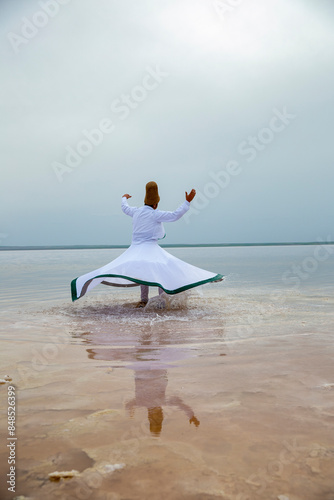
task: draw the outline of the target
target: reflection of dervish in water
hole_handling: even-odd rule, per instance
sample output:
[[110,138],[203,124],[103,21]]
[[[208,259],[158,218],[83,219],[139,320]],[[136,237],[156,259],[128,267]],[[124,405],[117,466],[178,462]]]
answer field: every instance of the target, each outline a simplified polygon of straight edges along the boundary
[[153,435],[159,436],[162,430],[163,414],[162,406],[176,406],[188,416],[189,422],[198,427],[200,423],[195,416],[191,407],[185,404],[180,397],[176,396],[168,397],[165,394],[168,382],[167,374],[167,370],[161,369],[149,369],[147,370],[135,370],[135,397],[126,404],[126,408],[132,417],[136,407],[146,407],[148,411],[148,418],[150,425],[150,430]]
[[[109,333],[106,338],[92,334],[85,337],[86,342],[97,344],[103,340],[104,348],[97,347],[87,349],[88,357],[95,360],[107,360],[121,362],[126,366],[134,370],[135,388],[135,397],[126,403],[125,407],[133,417],[136,408],[147,408],[151,434],[158,437],[161,433],[164,416],[163,407],[176,407],[187,415],[190,423],[198,427],[200,424],[191,407],[184,403],[182,399],[176,395],[169,397],[165,396],[168,383],[167,368],[169,362],[187,357],[187,353],[173,345],[169,336],[169,330],[160,325],[156,338],[152,331],[148,332],[146,325],[143,329],[142,335],[138,339],[138,329],[136,333],[136,344],[139,340],[139,345],[134,345],[132,339],[129,346],[124,347],[123,340],[121,346],[117,346],[118,342],[118,337],[111,339]],[[105,348],[110,343],[114,344],[112,348]],[[164,348],[159,348],[162,343]],[[187,342],[184,336],[183,342]]]

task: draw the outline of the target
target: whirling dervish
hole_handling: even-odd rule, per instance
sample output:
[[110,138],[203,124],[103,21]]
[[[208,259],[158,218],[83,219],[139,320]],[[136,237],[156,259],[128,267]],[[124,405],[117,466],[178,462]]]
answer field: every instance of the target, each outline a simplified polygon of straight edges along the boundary
[[163,222],[173,222],[178,220],[189,210],[191,202],[197,193],[193,188],[189,193],[185,193],[185,200],[174,212],[157,210],[160,199],[157,183],[151,181],[146,184],[146,193],[143,207],[132,207],[128,205],[129,194],[124,194],[121,203],[122,211],[133,219],[132,243],[120,256],[104,266],[79,277],[73,280],[71,284],[72,300],[74,301],[82,297],[89,291],[99,284],[120,287],[128,287],[141,286],[141,299],[135,307],[145,307],[148,301],[149,287],[158,287],[160,295],[164,292],[172,295],[211,282],[223,281],[223,275],[207,271],[187,263],[175,257],[159,246],[158,240],[165,237]]

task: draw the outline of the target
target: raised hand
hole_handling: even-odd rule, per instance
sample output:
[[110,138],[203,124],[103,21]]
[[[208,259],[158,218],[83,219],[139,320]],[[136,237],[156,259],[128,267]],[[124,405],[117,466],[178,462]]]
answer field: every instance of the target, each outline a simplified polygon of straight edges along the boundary
[[126,197],[128,199],[132,197],[132,196],[128,194],[125,194],[121,197]]
[[196,194],[196,193],[195,189],[192,189],[189,194],[186,191],[185,194],[186,200],[189,202],[191,202],[194,198]]

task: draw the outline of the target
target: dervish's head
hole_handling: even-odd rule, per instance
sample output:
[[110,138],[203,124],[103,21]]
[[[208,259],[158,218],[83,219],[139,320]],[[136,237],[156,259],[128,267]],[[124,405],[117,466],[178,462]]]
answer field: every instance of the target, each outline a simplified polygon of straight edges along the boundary
[[160,200],[160,197],[158,191],[158,186],[156,182],[152,181],[151,181],[146,184],[146,193],[144,201],[145,205],[151,206],[154,209],[156,209]]

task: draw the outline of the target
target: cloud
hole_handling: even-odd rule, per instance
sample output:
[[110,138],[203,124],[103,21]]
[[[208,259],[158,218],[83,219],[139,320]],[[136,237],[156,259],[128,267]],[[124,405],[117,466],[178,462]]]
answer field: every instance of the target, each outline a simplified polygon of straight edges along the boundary
[[[9,235],[5,244],[74,244],[71,214],[75,214],[78,229],[75,238],[82,244],[124,243],[126,235],[122,216],[117,217],[120,196],[129,189],[140,203],[144,185],[149,180],[156,179],[164,192],[163,209],[174,209],[183,199],[185,189],[204,189],[210,171],[218,171],[230,160],[246,161],[238,154],[238,145],[266,126],[275,108],[287,107],[297,118],[285,132],[277,136],[251,164],[245,163],[242,174],[192,221],[193,232],[180,221],[170,232],[170,242],[182,242],[185,235],[201,243],[237,239],[291,239],[311,239],[330,231],[333,202],[328,190],[333,180],[331,154],[333,63],[333,8],[331,2],[273,1],[241,2],[222,19],[210,1],[190,0],[163,2],[125,0],[121,2],[102,0],[97,4],[71,0],[60,5],[56,15],[15,53],[8,38],[8,32],[22,34],[24,18],[33,21],[43,2],[28,1],[4,4],[0,30],[5,43],[1,46],[4,99],[2,105],[2,161],[1,212],[7,216],[0,231]],[[68,148],[76,148],[84,138],[83,130],[95,130],[103,119],[111,120],[116,128],[59,182],[52,167],[54,162],[64,162]],[[111,107],[113,102],[140,90],[148,68],[158,66],[169,75],[122,119]],[[289,191],[289,219],[281,200],[285,185]],[[113,214],[114,232],[106,231],[106,213]],[[307,206],[311,212],[309,229],[302,224]],[[216,230],[227,212],[222,236]],[[257,204],[249,205],[246,193],[251,193]],[[268,236],[268,219],[277,221]],[[243,227],[246,214],[251,222]],[[312,191],[315,174],[317,189]],[[329,209],[324,212],[324,198]],[[267,217],[261,217],[261,208]]]

